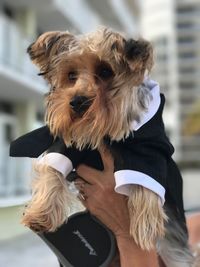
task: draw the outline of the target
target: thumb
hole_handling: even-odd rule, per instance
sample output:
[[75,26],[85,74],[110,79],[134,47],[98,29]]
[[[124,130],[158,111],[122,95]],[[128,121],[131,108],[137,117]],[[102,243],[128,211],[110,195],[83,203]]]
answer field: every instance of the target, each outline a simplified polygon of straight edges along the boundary
[[104,171],[108,172],[112,172],[113,174],[114,170],[114,161],[112,156],[109,150],[109,149],[104,146],[103,147],[99,149],[99,152],[101,156],[104,167]]

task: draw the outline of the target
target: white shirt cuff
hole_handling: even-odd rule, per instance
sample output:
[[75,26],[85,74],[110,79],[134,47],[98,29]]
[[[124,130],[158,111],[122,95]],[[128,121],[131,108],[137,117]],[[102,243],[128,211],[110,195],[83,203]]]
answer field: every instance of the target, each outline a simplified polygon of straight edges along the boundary
[[38,163],[41,164],[45,164],[55,169],[61,173],[62,173],[65,178],[71,171],[72,171],[73,167],[71,160],[67,157],[62,154],[54,152],[50,153],[49,153],[38,159]]
[[141,172],[136,171],[132,170],[121,170],[114,173],[115,179],[116,184],[115,189],[116,192],[122,194],[129,196],[130,194],[130,186],[134,184],[140,185],[148,189],[149,189],[155,193],[160,196],[163,205],[165,201],[165,188],[153,178]]

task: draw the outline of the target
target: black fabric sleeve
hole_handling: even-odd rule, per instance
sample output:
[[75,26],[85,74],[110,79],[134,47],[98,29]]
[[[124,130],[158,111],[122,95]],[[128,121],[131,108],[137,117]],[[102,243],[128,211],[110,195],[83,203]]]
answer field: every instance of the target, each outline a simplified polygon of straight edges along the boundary
[[115,172],[121,170],[132,170],[140,172],[145,174],[156,180],[158,182],[164,187],[166,188],[167,168],[167,158],[166,154],[162,151],[161,147],[166,145],[158,142],[153,142],[153,140],[149,140],[149,142],[138,143],[134,143],[131,147],[127,148],[123,146],[117,148],[120,149],[120,156],[115,158]]
[[50,133],[49,129],[47,126],[43,126],[22,136],[11,142],[10,147],[10,156],[15,157],[25,157],[36,158],[40,156],[43,152],[47,150],[49,146],[53,143],[54,138],[53,137]]
[[134,132],[126,139],[122,142],[118,142],[112,144],[115,161],[115,171],[124,170],[132,170],[140,172],[145,174],[149,176],[154,179],[164,187],[166,188],[167,168],[167,162],[171,157],[174,151],[173,147],[166,136],[163,122],[162,118],[162,114],[164,103],[164,96],[161,96],[161,103],[159,109],[152,119],[135,132]]
[[10,147],[10,156],[15,157],[25,157],[36,158],[38,157],[45,152],[49,153],[52,152],[56,152],[64,155],[69,158],[72,162],[73,167],[76,168],[78,164],[82,161],[85,155],[86,151],[86,150],[81,151],[72,146],[73,147],[67,148],[65,144],[61,138],[58,138],[54,139],[54,138],[51,134],[49,129],[47,126],[43,126],[22,136],[11,142]]

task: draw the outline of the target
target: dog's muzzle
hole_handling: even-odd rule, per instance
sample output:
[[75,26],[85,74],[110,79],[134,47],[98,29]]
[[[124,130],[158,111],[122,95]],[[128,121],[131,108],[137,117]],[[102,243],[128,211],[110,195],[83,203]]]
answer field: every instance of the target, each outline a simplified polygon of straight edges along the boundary
[[89,107],[90,106],[92,101],[86,97],[84,96],[75,96],[75,98],[74,96],[70,102],[70,105],[74,112],[75,112],[80,115],[81,115],[85,112],[86,112]]

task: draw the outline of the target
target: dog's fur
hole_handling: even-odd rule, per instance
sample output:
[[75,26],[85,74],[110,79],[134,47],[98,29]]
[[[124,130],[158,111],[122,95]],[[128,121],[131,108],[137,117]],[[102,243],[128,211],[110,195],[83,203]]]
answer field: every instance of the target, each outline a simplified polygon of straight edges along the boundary
[[[31,60],[39,67],[41,75],[47,80],[51,87],[50,91],[46,98],[46,122],[54,136],[62,136],[67,146],[75,145],[78,149],[82,149],[89,145],[92,149],[99,149],[103,144],[104,137],[109,136],[111,140],[122,140],[130,134],[130,125],[133,120],[139,121],[141,115],[145,110],[151,97],[147,89],[141,85],[145,75],[151,70],[153,63],[153,50],[150,43],[142,39],[136,40],[127,40],[121,35],[105,28],[101,28],[95,32],[85,35],[75,36],[67,32],[48,32],[41,35],[28,49]],[[143,249],[149,250],[155,246],[157,239],[158,251],[168,267],[187,266],[193,266],[189,263],[181,264],[190,257],[188,249],[182,250],[178,243],[174,243],[175,248],[171,254],[172,242],[165,237],[165,225],[167,221],[167,216],[163,208],[159,197],[153,192],[138,185],[133,185],[128,202],[131,223],[130,232],[137,244]],[[37,178],[34,183],[33,190],[33,197],[26,210],[23,219],[23,223],[36,231],[55,231],[66,219],[66,204],[69,208],[70,195],[65,177],[51,167],[43,166],[37,166]],[[82,96],[86,97],[82,110],[74,111],[70,103],[75,96]],[[182,251],[181,261],[176,264],[172,258],[174,254],[178,255]],[[172,228],[169,232],[168,237],[172,234],[172,229],[175,236],[179,231]]]

